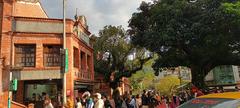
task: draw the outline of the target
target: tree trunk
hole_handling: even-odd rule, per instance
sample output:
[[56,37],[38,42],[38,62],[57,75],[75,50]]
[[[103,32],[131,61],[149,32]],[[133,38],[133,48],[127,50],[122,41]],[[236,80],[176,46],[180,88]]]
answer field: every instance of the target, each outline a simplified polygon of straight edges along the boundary
[[196,66],[192,66],[194,67],[191,67],[192,79],[192,81],[193,85],[200,89],[205,89],[206,87],[205,80],[204,82],[205,78],[205,77],[208,73],[209,72],[205,70],[207,69],[200,67]]

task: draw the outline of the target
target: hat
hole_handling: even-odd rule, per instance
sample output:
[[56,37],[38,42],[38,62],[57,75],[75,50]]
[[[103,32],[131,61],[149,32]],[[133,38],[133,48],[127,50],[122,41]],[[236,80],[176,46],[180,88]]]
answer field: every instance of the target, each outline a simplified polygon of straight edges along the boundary
[[82,97],[86,97],[84,96],[89,97],[91,96],[91,95],[89,91],[87,91],[83,93],[82,96]]
[[97,93],[95,94],[98,99],[101,99],[101,94],[99,93]]

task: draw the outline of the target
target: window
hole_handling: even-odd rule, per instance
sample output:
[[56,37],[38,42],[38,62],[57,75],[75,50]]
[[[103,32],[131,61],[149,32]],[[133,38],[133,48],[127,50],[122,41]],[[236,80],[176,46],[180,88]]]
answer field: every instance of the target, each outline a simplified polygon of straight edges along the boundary
[[36,45],[15,45],[15,64],[16,66],[31,67],[35,67],[35,58],[36,54],[35,53]]
[[90,69],[91,65],[91,58],[88,54],[87,57],[87,71],[91,72],[90,71],[91,67]]
[[86,57],[85,53],[81,51],[81,69],[84,70],[86,69]]
[[178,107],[181,108],[237,108],[237,107],[239,104],[239,100],[230,99],[226,98],[196,98],[191,100],[187,102],[186,102],[180,106]]
[[61,46],[59,45],[44,45],[44,50],[43,48],[44,56],[44,66],[48,67],[53,66],[59,66],[61,65],[61,61],[60,50]]
[[79,58],[80,60],[79,55],[79,50],[78,49],[74,47],[74,67],[77,67],[78,69],[79,65]]

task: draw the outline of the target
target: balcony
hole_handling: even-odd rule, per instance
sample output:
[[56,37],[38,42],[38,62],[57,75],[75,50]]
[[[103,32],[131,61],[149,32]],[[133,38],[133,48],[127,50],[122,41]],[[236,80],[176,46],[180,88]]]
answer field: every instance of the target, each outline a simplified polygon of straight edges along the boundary
[[78,72],[77,77],[82,80],[91,80],[92,79],[91,76],[90,70],[82,69],[81,68],[81,72]]

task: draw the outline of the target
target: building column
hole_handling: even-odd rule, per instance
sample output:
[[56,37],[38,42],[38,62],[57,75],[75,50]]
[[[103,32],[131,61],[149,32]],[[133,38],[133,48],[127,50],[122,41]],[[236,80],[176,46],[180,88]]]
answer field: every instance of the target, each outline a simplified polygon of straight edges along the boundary
[[90,68],[89,66],[91,73],[91,79],[94,80],[94,62],[93,64],[94,60],[93,62],[94,57],[93,59],[93,53],[90,57]]
[[5,103],[7,99],[7,94],[4,94],[4,92],[3,88],[4,82],[2,78],[4,76],[2,74],[3,70],[2,72],[3,68],[3,60],[1,60],[0,63],[1,63],[0,66],[0,108],[1,108],[5,107],[3,106],[8,104]]
[[66,91],[67,97],[68,95],[73,102],[74,102],[74,78],[75,78],[74,65],[73,67],[74,63],[73,64],[74,60],[74,54],[73,56],[74,52],[73,54],[74,50],[73,52],[72,42],[71,38],[67,37],[66,39],[67,43],[66,48],[68,48],[68,72],[66,74]]
[[93,80],[94,79],[93,76],[93,60],[92,62],[93,58],[92,60],[92,55],[87,55],[87,66],[89,71],[88,72],[90,75],[90,79]]
[[37,44],[36,45],[36,59],[35,63],[36,63],[35,67],[38,68],[43,68],[44,67],[43,60],[44,59],[43,56],[44,58],[43,51],[43,44],[41,43]]
[[12,14],[13,2],[12,0],[5,0],[0,3],[1,7],[0,24],[1,40],[0,44],[1,48],[0,55],[1,58],[4,58],[4,64],[0,72],[1,72],[1,77],[0,83],[2,83],[2,89],[0,92],[0,108],[6,108],[8,104],[8,99],[9,83],[10,85],[9,78],[9,67],[6,67],[12,65],[11,63],[10,65],[11,57],[11,47],[12,29],[12,17],[11,19]]
[[85,53],[83,59],[84,57],[83,62],[84,67],[85,73],[88,67],[86,66],[88,66],[87,63],[87,54],[88,53],[84,52]]

